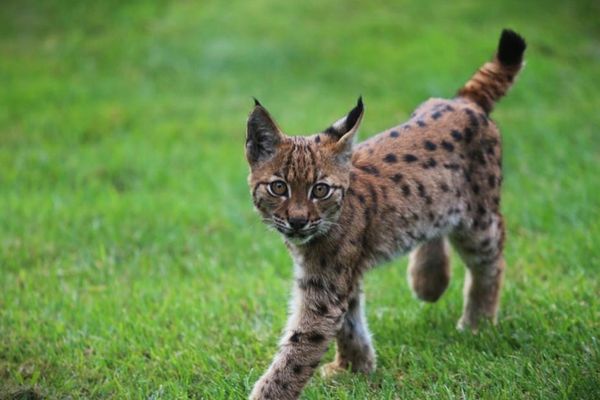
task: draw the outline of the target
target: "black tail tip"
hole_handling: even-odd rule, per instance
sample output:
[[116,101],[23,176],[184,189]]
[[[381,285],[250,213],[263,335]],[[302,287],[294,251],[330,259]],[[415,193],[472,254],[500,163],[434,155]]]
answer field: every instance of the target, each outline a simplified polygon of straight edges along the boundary
[[512,66],[520,64],[523,58],[523,54],[527,46],[524,38],[514,31],[509,29],[504,29],[502,32],[499,43],[497,57],[502,64]]

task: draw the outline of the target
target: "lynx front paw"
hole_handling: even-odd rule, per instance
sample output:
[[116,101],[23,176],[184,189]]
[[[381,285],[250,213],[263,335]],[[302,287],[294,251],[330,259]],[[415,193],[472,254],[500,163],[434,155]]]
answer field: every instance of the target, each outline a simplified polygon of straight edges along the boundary
[[321,370],[321,374],[323,378],[328,379],[332,378],[337,375],[345,371],[347,369],[337,364],[339,363],[335,361],[326,364],[322,366]]

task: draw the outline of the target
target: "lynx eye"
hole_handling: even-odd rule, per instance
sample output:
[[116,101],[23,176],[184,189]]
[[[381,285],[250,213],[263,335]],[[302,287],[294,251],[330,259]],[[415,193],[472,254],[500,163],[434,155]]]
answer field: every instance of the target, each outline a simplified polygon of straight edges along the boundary
[[312,189],[311,196],[316,199],[323,199],[329,195],[331,190],[330,186],[324,183],[319,183],[312,187]]
[[287,185],[284,181],[280,180],[276,180],[276,181],[271,182],[268,187],[271,194],[275,196],[283,196],[287,194]]

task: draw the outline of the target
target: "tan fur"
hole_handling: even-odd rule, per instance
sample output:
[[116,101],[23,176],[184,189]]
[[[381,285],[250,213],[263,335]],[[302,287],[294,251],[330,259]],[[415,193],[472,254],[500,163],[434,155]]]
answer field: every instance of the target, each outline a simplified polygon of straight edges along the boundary
[[[420,106],[406,123],[387,130],[355,146],[352,142],[363,114],[362,101],[346,116],[321,133],[308,137],[289,137],[283,134],[265,108],[258,103],[249,118],[246,152],[251,169],[249,180],[255,206],[265,221],[283,234],[295,265],[295,280],[290,316],[277,354],[269,369],[257,383],[251,395],[251,399],[296,399],[317,366],[331,341],[337,340],[336,359],[322,369],[325,376],[347,369],[367,373],[375,369],[376,359],[366,322],[361,284],[364,272],[380,263],[413,250],[408,275],[415,294],[425,301],[436,301],[447,287],[450,277],[446,236],[458,251],[468,268],[465,290],[465,305],[458,327],[476,330],[480,318],[496,319],[503,270],[504,225],[500,212],[501,152],[499,131],[487,113],[496,97],[476,91],[506,92],[508,81],[485,83],[479,71],[458,97],[452,100],[432,99]],[[499,74],[516,74],[517,67],[504,68],[496,58],[491,68]],[[326,199],[313,197],[316,184],[326,184],[331,188]],[[276,181],[286,183],[286,195],[274,195],[272,185]]]

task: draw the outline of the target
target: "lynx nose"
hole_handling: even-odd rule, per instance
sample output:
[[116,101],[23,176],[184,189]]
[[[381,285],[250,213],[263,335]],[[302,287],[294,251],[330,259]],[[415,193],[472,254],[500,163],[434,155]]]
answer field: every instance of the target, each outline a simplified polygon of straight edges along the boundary
[[307,223],[308,219],[304,217],[294,217],[288,219],[288,222],[291,228],[295,230],[299,230],[303,228]]

